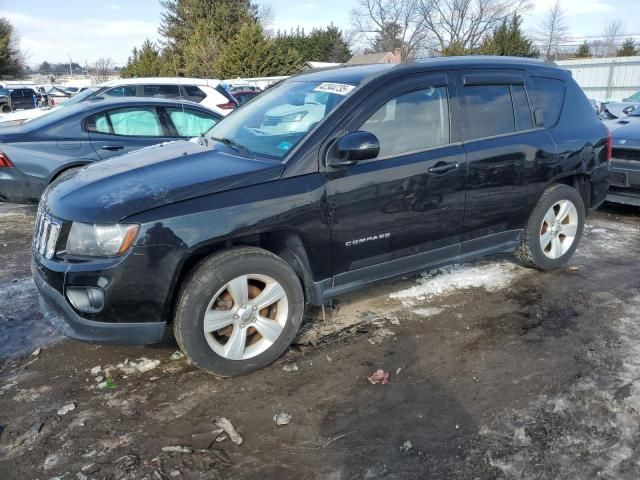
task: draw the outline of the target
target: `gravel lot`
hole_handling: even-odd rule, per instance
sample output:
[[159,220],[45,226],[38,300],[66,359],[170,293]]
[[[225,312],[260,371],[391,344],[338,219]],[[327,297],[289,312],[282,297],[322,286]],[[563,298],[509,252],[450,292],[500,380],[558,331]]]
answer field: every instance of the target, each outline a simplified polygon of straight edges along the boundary
[[[296,344],[275,364],[255,374],[235,379],[219,379],[199,372],[176,354],[175,344],[138,348],[91,345],[61,338],[42,320],[29,272],[29,244],[35,208],[0,204],[0,460],[0,479],[161,479],[165,478],[212,479],[360,479],[636,479],[640,477],[640,209],[607,206],[591,216],[576,256],[565,270],[545,273],[524,269],[505,256],[449,268],[379,286],[340,299],[331,310],[310,312]],[[371,384],[366,378],[379,368],[390,373],[389,383]],[[219,432],[227,418],[244,440]],[[288,425],[276,425],[274,415],[291,414]]]

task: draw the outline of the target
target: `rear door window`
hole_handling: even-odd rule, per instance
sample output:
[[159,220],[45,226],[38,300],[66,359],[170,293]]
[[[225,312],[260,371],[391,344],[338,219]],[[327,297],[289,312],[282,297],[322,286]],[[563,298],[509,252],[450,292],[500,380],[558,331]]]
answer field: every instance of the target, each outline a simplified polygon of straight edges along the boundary
[[511,85],[511,93],[515,117],[516,130],[519,131],[532,129],[533,125],[532,116],[527,94],[523,85]]
[[115,97],[136,96],[136,86],[132,85],[127,86],[121,86],[112,88],[104,91],[100,94],[103,95]]
[[94,115],[88,118],[86,123],[87,128],[90,132],[128,136],[155,136],[157,137],[164,136],[163,129],[158,114],[154,107],[131,107],[114,109]]
[[560,116],[564,100],[565,92],[565,85],[562,80],[543,77],[531,77],[533,84],[533,91],[536,108],[543,109],[544,127],[551,127],[556,124]]
[[463,116],[463,125],[465,133],[465,138],[470,139],[482,138],[511,133],[515,131],[514,113],[511,98],[510,85],[474,85],[464,87],[462,98]]
[[178,85],[143,85],[143,96],[147,97],[164,98],[180,98],[180,93]]

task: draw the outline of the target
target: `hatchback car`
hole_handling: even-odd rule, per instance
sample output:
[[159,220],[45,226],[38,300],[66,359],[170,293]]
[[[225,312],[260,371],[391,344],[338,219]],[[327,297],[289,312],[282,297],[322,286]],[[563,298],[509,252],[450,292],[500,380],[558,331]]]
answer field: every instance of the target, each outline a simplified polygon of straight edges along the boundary
[[192,102],[181,102],[169,100],[136,98],[108,99],[99,98],[91,101],[78,103],[70,107],[51,110],[45,115],[10,126],[0,126],[0,200],[21,203],[37,202],[44,188],[62,173],[89,163],[108,158],[162,142],[199,136],[221,119],[220,115]]
[[[538,61],[500,57],[451,57],[395,65],[385,64],[327,69],[294,76],[265,91],[209,130],[198,142],[171,142],[86,167],[48,187],[40,203],[33,246],[33,273],[46,317],[67,335],[91,341],[154,343],[172,331],[185,354],[200,368],[222,376],[242,375],[275,361],[296,335],[307,304],[322,305],[332,298],[380,281],[497,252],[513,252],[524,265],[546,270],[563,266],[578,247],[587,213],[604,201],[609,185],[610,136],[577,84],[566,71]],[[283,119],[265,129],[265,119],[274,112],[300,115],[304,111],[314,119],[292,130]]]

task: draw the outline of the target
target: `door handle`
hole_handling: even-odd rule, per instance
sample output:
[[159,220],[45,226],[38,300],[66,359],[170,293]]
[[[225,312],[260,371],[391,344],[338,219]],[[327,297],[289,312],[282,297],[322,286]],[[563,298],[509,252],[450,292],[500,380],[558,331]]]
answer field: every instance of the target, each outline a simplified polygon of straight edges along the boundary
[[101,148],[102,150],[115,151],[124,149],[124,146],[122,145],[103,145]]
[[460,164],[458,162],[454,163],[438,162],[432,167],[428,168],[428,173],[437,174],[443,174],[455,169],[459,167]]

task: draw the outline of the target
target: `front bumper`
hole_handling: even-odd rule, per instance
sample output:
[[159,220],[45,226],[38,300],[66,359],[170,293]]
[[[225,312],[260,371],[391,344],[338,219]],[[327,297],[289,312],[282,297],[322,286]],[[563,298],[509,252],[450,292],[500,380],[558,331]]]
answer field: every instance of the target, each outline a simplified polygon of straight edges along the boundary
[[158,343],[164,340],[168,335],[166,322],[117,323],[89,320],[78,315],[69,305],[62,294],[46,283],[42,274],[33,260],[31,267],[34,280],[40,295],[40,306],[45,319],[64,335],[79,340],[103,343],[109,343],[135,345]]
[[611,171],[611,185],[606,200],[612,202],[640,206],[640,162],[634,161],[621,161],[613,160]]

